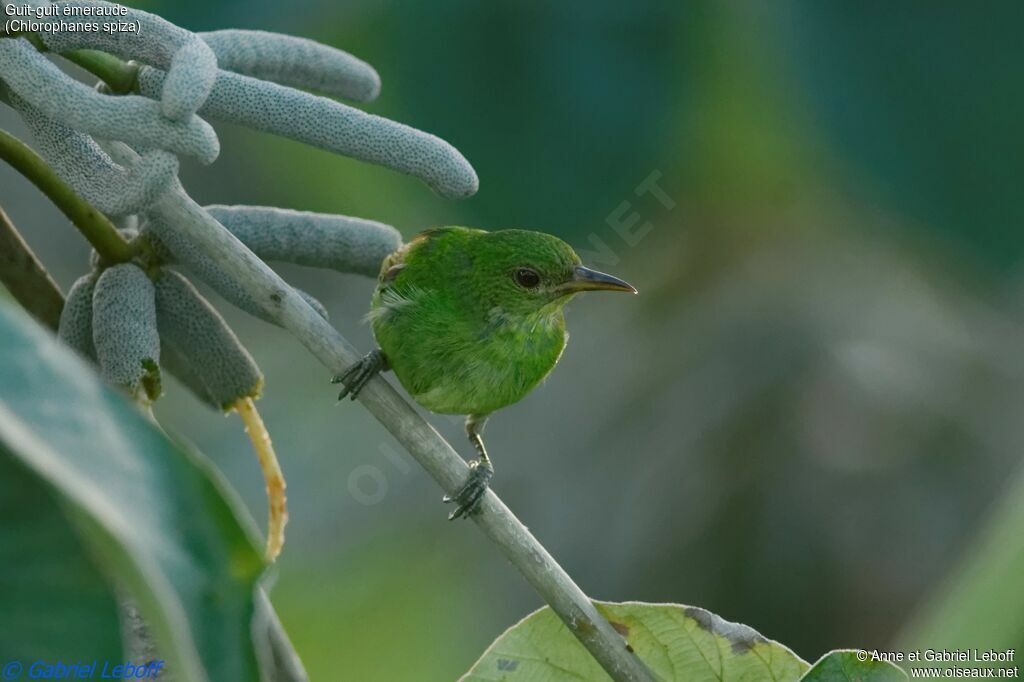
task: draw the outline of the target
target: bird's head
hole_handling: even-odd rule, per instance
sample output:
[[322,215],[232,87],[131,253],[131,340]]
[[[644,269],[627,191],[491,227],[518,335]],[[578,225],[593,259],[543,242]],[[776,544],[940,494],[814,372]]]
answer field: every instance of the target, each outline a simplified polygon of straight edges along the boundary
[[478,232],[473,247],[473,275],[478,291],[486,291],[491,301],[509,313],[518,314],[529,314],[546,309],[559,308],[577,293],[588,291],[616,291],[637,293],[636,289],[626,282],[613,276],[585,267],[572,247],[560,239],[548,234],[533,231],[511,229],[491,232]]

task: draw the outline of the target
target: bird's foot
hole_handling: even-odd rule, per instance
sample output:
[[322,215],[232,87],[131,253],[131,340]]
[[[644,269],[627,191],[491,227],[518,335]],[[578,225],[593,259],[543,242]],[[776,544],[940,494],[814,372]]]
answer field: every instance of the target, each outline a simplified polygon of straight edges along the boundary
[[386,359],[380,349],[375,349],[349,368],[342,374],[332,378],[332,383],[341,383],[344,387],[337,400],[342,401],[348,395],[353,401],[368,381],[382,371],[387,370],[388,366]]
[[462,517],[467,518],[478,510],[481,501],[488,488],[494,473],[493,467],[487,458],[483,457],[473,460],[469,463],[470,469],[467,480],[460,490],[453,495],[446,495],[442,498],[444,503],[455,503],[456,506],[449,515],[447,519],[452,520]]

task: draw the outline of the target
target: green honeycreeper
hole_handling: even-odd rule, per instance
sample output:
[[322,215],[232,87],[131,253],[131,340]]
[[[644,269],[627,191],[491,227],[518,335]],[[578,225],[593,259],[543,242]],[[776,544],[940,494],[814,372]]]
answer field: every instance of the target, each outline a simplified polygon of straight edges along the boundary
[[567,342],[563,307],[577,292],[599,290],[637,292],[633,286],[615,277],[584,267],[575,251],[562,240],[544,233],[514,229],[490,232],[462,227],[442,227],[424,231],[384,260],[368,316],[379,347],[333,380],[345,386],[338,400],[350,395],[353,399],[368,380],[382,370],[393,369],[401,384],[419,404],[436,413],[466,415],[466,433],[480,457],[470,462],[470,474],[463,488],[443,501],[457,504],[448,518],[467,516],[477,508],[494,472],[481,436],[488,415],[521,399],[546,377],[557,362]]

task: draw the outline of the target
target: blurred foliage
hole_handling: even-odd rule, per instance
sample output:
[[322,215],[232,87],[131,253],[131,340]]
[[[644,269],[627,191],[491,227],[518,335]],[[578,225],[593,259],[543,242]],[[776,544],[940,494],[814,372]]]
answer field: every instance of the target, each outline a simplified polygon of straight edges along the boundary
[[1024,610],[1018,608],[1008,596],[1021,594],[1024,589],[1024,515],[1024,478],[1018,476],[1009,491],[996,506],[990,522],[969,545],[966,555],[936,598],[926,605],[916,619],[909,623],[897,642],[909,649],[963,649],[1024,651]]
[[[202,203],[255,203],[350,214],[393,223],[407,236],[436,223],[531,227],[559,234],[586,250],[603,241],[613,261],[598,264],[636,284],[642,295],[632,300],[578,300],[569,309],[570,344],[559,366],[540,391],[492,419],[487,434],[498,472],[495,487],[588,593],[600,599],[690,602],[770,634],[811,658],[837,646],[889,649],[911,614],[958,592],[957,575],[989,592],[976,614],[1013,611],[1017,590],[990,584],[1003,574],[998,553],[977,555],[985,566],[970,568],[978,532],[1015,475],[1024,443],[1019,415],[1024,407],[1024,292],[1018,262],[1024,240],[1017,197],[1022,95],[1015,79],[1024,63],[1017,4],[986,5],[655,2],[473,3],[196,0],[174,3],[145,3],[188,28],[260,27],[310,36],[349,50],[377,66],[385,85],[380,101],[366,108],[443,136],[465,153],[482,177],[478,196],[456,204],[440,199],[409,178],[248,131],[224,129],[223,157],[211,168],[186,167],[185,183]],[[288,475],[292,524],[273,599],[314,679],[327,678],[345,661],[382,679],[453,679],[509,625],[540,606],[534,594],[470,526],[445,523],[437,489],[361,409],[334,406],[325,371],[278,329],[226,312],[268,377],[262,408]],[[262,509],[262,484],[238,432],[200,409],[172,383],[160,409],[163,422],[185,431],[209,453],[255,509]],[[85,266],[85,249],[60,217],[2,168],[0,201],[65,287]],[[324,301],[334,322],[365,349],[372,341],[360,320],[368,305],[371,282],[286,267],[283,276]],[[606,221],[622,202],[652,228],[632,247]],[[675,208],[634,190],[655,169]],[[428,643],[411,655],[395,655],[393,636],[415,631]],[[459,422],[432,415],[431,421],[457,445],[464,443]]]
[[1024,253],[1020,230],[1024,220],[1024,203],[1019,201],[1020,161],[1024,146],[1019,124],[1024,116],[1024,92],[1019,83],[1024,50],[1020,40],[1022,10],[1019,2],[997,1],[980,8],[958,4],[888,3],[875,0],[856,3],[789,3],[788,11],[779,13],[796,80],[816,125],[830,136],[843,163],[866,177],[863,198],[883,201],[930,232],[937,233],[974,258],[1006,268],[1014,266]]
[[18,627],[5,627],[0,634],[0,648],[28,660],[117,660],[121,658],[122,645],[118,608],[112,593],[51,493],[44,484],[19,465],[5,446],[0,442],[0,588],[5,597],[0,611],[6,624],[17,623]]
[[467,669],[456,658],[437,654],[460,648],[461,624],[478,618],[479,601],[471,597],[462,581],[468,571],[460,566],[458,557],[441,552],[430,552],[436,541],[428,539],[426,527],[417,532],[381,532],[382,536],[350,553],[318,556],[314,560],[290,557],[287,550],[281,558],[284,578],[272,594],[291,638],[303,642],[303,655],[311,680],[338,679],[338,666],[343,663],[347,680],[377,679],[385,670],[389,680],[452,680]]
[[[20,310],[6,301],[0,303],[0,337],[5,341],[0,360],[0,482],[5,506],[0,525],[5,551],[20,551],[0,569],[0,584],[6,597],[0,602],[0,649],[11,659],[75,662],[132,660],[135,664],[155,658],[152,642],[143,646],[134,632],[122,634],[124,597],[137,604],[160,654],[175,675],[189,680],[258,679],[262,669],[273,680],[301,680],[257,667],[258,653],[272,648],[252,635],[277,630],[270,610],[257,611],[254,604],[264,566],[254,542],[252,521],[238,515],[238,504],[203,457],[177,447],[125,399],[103,385],[96,372]],[[286,639],[278,639],[274,660],[285,661],[292,655]]]

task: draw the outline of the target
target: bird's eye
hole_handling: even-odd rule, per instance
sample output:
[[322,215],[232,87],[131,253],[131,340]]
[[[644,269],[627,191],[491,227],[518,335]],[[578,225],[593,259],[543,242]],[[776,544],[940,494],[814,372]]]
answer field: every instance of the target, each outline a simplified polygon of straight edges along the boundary
[[540,282],[540,277],[538,273],[532,269],[526,267],[517,269],[514,273],[514,278],[517,283],[524,288],[531,289],[537,287]]

